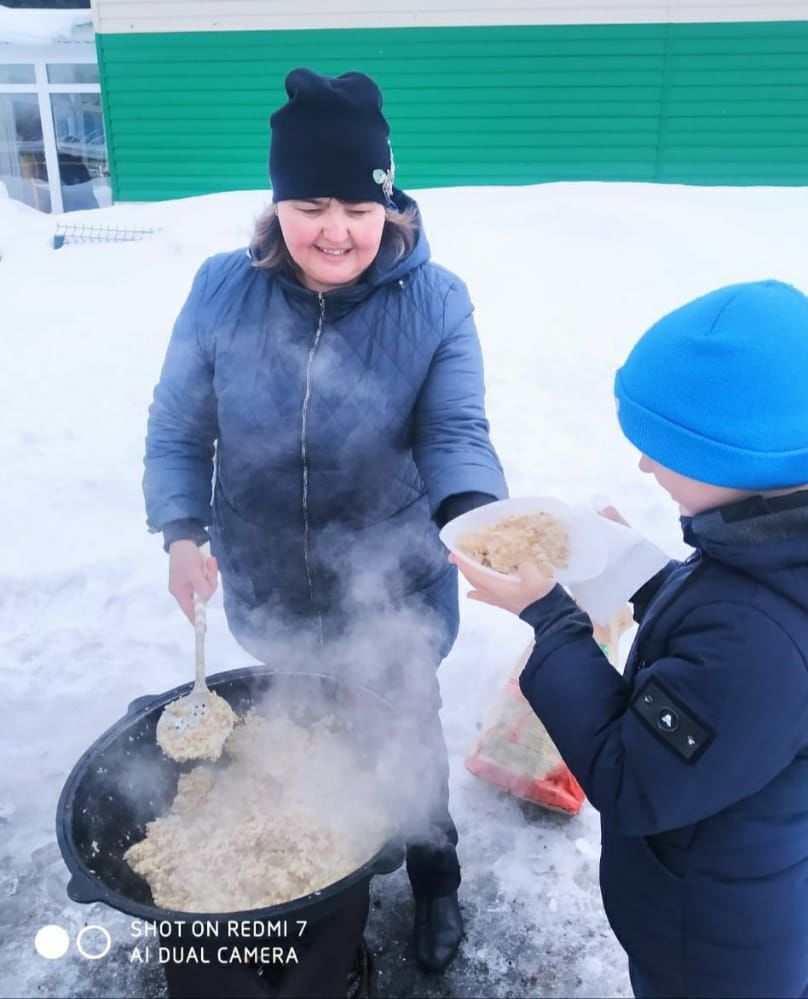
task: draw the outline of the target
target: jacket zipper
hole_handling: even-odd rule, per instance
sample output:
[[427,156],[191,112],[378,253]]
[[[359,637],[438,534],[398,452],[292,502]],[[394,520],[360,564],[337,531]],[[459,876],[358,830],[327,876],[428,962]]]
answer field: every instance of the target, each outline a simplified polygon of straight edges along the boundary
[[[300,452],[302,464],[302,503],[304,527],[304,562],[310,598],[313,602],[313,585],[310,566],[310,531],[308,501],[307,428],[308,410],[311,393],[311,370],[315,353],[322,335],[325,316],[325,301],[324,296],[322,292],[318,294],[319,308],[319,318],[314,338],[308,354],[305,379],[305,389],[302,412]],[[323,640],[323,622],[321,614],[318,610],[319,631],[321,644]]]
[[[682,566],[698,563],[688,574],[680,584],[673,588],[664,600],[660,602],[654,615],[650,620],[646,617],[643,622],[643,626],[647,628],[646,634],[651,631],[664,610],[668,608],[695,579],[699,578],[701,571],[706,564],[702,559],[700,551],[697,550],[682,562]],[[632,671],[624,670],[624,678],[633,681],[641,670],[647,667],[649,661],[643,656],[638,655],[634,660]],[[641,641],[645,636],[640,636],[638,630],[637,641]],[[670,584],[666,581],[661,590]],[[651,604],[659,598],[657,594]]]

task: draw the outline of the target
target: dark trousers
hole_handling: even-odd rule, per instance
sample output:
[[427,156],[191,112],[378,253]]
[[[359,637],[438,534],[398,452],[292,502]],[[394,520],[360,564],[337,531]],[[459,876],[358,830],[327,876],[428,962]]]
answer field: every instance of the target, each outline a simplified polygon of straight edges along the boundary
[[458,890],[461,878],[456,849],[458,834],[449,810],[449,763],[447,749],[438,713],[434,710],[423,715],[418,724],[418,733],[423,760],[423,785],[432,802],[427,809],[424,831],[415,832],[407,845],[407,872],[415,895],[445,895]]
[[[172,948],[203,945],[211,963],[202,965],[181,960],[169,960],[164,966],[169,995],[173,999],[263,999],[270,997],[277,999],[338,999],[346,994],[348,976],[361,943],[369,907],[369,884],[365,882],[347,893],[345,901],[337,911],[308,926],[299,938],[296,929],[286,940],[275,937],[263,941],[272,947],[280,947],[288,957],[289,946],[295,950],[298,962],[277,960],[262,967],[218,960],[217,955],[224,942],[219,938],[191,940],[184,936],[163,937],[162,945]],[[240,947],[262,941],[231,938],[225,946],[227,957],[231,946]]]
[[[629,958],[629,975],[633,993],[636,999],[681,999],[682,994],[680,989],[673,991],[654,984],[650,976],[640,969],[633,961]],[[808,998],[808,983],[801,995],[800,999]]]
[[662,999],[669,994],[665,991],[661,991],[654,987],[651,982],[632,960],[629,959],[628,967],[631,986],[635,999]]

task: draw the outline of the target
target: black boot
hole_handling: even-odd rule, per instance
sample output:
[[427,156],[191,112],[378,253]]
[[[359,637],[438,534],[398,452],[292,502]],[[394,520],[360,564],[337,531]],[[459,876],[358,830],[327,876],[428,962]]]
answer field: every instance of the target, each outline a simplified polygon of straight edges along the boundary
[[427,971],[438,972],[443,971],[453,960],[457,954],[463,934],[463,920],[458,901],[457,891],[450,894],[439,896],[419,895],[415,896],[415,910],[414,937],[416,958],[420,966]]

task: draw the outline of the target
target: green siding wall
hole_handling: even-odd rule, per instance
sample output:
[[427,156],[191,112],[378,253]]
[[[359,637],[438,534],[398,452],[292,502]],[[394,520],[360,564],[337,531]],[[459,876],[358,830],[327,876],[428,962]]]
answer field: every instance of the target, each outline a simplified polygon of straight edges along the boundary
[[116,34],[97,36],[114,197],[124,200],[148,200],[266,186],[267,115],[284,99],[282,81],[288,69],[305,64],[325,74],[360,69],[376,78],[384,91],[400,187],[478,184],[520,184],[560,180],[626,180],[718,184],[808,184],[808,21],[752,23],[496,27]]

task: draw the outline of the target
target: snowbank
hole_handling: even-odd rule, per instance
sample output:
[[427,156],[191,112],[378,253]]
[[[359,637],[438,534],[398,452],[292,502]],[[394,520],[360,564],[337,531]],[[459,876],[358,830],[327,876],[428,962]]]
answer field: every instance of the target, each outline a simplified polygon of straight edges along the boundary
[[[158,539],[146,533],[140,486],[146,414],[173,320],[204,257],[244,245],[270,194],[258,190],[149,205],[123,205],[63,217],[62,222],[160,228],[144,241],[50,248],[47,236],[56,220],[0,199],[0,327],[3,333],[0,522],[5,525],[0,582],[0,677],[5,715],[0,731],[0,994],[15,995],[156,995],[162,988],[159,969],[131,968],[129,921],[103,907],[81,908],[65,898],[66,873],[54,844],[53,820],[58,792],[77,757],[135,696],[165,689],[192,677],[192,633],[167,592],[166,561]],[[698,293],[735,281],[776,276],[808,290],[808,188],[709,189],[629,184],[558,184],[519,188],[416,191],[435,259],[460,274],[470,287],[485,355],[490,421],[513,493],[555,495],[573,501],[606,493],[638,528],[674,555],[683,552],[675,506],[636,466],[637,456],[620,436],[614,413],[612,377],[636,337],[660,315]],[[597,886],[598,819],[588,807],[573,821],[523,809],[470,776],[461,764],[504,679],[531,635],[523,623],[484,605],[463,601],[461,637],[441,671],[444,723],[452,764],[453,811],[460,831],[468,934],[462,956],[443,980],[425,980],[405,961],[410,911],[402,876],[380,883],[371,932],[381,954],[381,995],[628,995],[624,958],[603,917]],[[110,956],[89,966],[72,948],[60,963],[38,958],[31,945],[37,928],[55,922],[74,934],[87,919],[107,926],[116,944]],[[250,663],[227,632],[219,594],[209,611],[208,660],[210,672]]]
[[0,44],[41,45],[58,42],[75,41],[82,41],[92,37],[92,13],[90,9],[47,9],[11,8],[0,5]]

